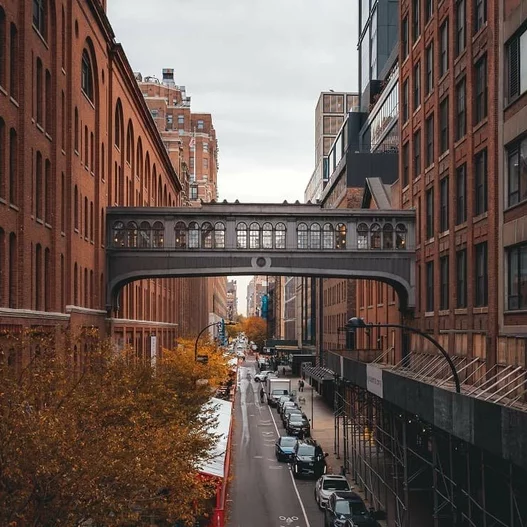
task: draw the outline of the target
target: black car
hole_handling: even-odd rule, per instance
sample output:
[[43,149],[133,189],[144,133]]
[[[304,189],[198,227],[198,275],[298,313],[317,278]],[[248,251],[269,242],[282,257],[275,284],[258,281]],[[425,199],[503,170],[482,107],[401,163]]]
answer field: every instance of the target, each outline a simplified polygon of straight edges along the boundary
[[328,455],[328,453],[324,453],[316,441],[309,439],[304,439],[298,441],[294,449],[294,454],[291,462],[292,466],[293,475],[296,479],[301,476],[310,476],[317,479],[322,475],[326,473],[327,468],[325,459]]
[[293,458],[294,452],[294,448],[297,442],[297,437],[281,436],[277,441],[275,445],[275,453],[277,461],[289,461]]
[[279,410],[278,410],[280,415],[283,421],[284,415],[284,411],[285,413],[286,408],[298,408],[297,404],[293,401],[286,401],[278,405]]
[[363,500],[357,493],[349,491],[336,491],[329,496],[326,506],[324,515],[325,527],[344,527],[351,524],[355,527],[378,527],[378,524],[372,513],[369,512]]
[[309,421],[304,414],[290,414],[285,426],[287,431],[288,435],[295,436],[301,438],[310,437],[310,425]]
[[288,419],[290,414],[297,414],[302,415],[303,413],[301,409],[297,406],[290,406],[285,408],[282,414],[282,422],[285,428]]

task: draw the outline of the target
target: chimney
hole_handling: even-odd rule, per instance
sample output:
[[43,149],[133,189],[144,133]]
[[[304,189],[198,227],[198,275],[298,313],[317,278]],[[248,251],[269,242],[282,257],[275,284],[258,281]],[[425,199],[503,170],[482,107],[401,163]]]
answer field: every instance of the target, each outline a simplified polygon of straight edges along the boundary
[[174,69],[172,68],[164,68],[162,72],[163,77],[162,78],[162,83],[170,87],[175,87],[174,76]]

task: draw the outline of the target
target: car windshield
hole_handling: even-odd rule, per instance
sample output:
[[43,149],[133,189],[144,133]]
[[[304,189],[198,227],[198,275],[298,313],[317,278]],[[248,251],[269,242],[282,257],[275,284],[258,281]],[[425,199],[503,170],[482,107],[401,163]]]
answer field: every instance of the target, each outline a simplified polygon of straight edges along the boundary
[[280,441],[281,446],[288,447],[293,447],[295,444],[297,440],[295,438],[287,437],[282,437]]
[[347,481],[338,479],[335,480],[327,479],[323,482],[323,489],[326,490],[349,490],[349,485]]
[[297,413],[293,413],[289,415],[289,421],[292,422],[301,422],[303,419],[302,415]]
[[346,500],[337,500],[335,504],[335,513],[340,515],[349,516],[351,515],[351,511],[352,503]]
[[315,448],[314,446],[305,444],[303,444],[299,446],[298,451],[298,455],[303,456],[314,456]]

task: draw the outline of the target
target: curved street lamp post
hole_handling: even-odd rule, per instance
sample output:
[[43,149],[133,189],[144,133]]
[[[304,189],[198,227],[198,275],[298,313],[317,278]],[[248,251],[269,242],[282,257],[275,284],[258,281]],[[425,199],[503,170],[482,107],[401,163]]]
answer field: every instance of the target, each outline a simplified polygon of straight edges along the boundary
[[350,331],[356,328],[369,328],[373,327],[384,328],[398,328],[418,334],[433,344],[440,352],[448,363],[451,370],[455,385],[456,393],[461,393],[459,377],[455,366],[447,351],[439,344],[439,342],[429,335],[413,327],[399,324],[385,324],[367,323],[361,318],[353,317],[348,320],[347,327]]
[[201,362],[205,363],[208,362],[208,356],[204,355],[198,356],[198,345],[199,339],[204,332],[209,328],[216,325],[219,331],[223,325],[228,326],[237,325],[233,322],[226,322],[220,321],[209,324],[202,329],[197,336],[195,341],[194,352],[195,362]]

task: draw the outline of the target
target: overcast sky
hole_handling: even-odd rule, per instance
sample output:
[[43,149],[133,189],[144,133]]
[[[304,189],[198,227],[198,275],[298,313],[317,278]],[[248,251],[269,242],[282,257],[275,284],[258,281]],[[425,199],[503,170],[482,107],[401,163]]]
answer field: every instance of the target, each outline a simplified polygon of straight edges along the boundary
[[[228,201],[261,202],[303,201],[304,191],[314,168],[314,112],[319,93],[331,89],[338,91],[355,91],[358,86],[357,52],[358,0],[150,0],[144,1],[108,0],[108,14],[118,41],[122,43],[133,70],[160,78],[164,67],[174,68],[176,84],[184,85],[192,100],[191,111],[211,113],[218,137],[220,170],[218,176],[219,197]],[[238,277],[239,306],[245,311],[245,289],[248,278]]]

